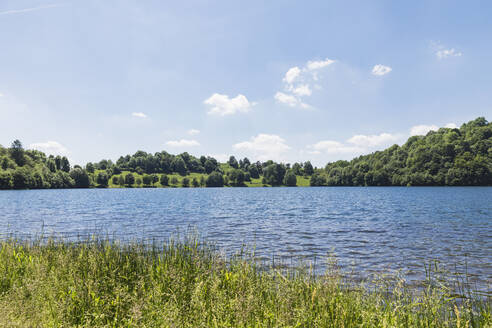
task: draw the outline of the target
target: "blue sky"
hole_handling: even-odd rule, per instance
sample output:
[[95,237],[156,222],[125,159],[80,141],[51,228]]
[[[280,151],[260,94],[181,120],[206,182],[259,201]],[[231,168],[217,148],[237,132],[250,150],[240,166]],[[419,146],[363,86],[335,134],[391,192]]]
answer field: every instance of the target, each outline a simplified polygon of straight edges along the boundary
[[0,144],[7,146],[17,137],[27,146],[58,154],[64,154],[77,163],[117,157],[140,150],[213,155],[222,160],[231,154],[256,160],[272,159],[289,162],[310,160],[318,166],[339,159],[347,159],[405,141],[412,134],[421,134],[441,126],[454,126],[480,116],[492,119],[492,26],[490,1],[202,1],[129,1],[125,0],[45,1],[1,0],[0,5]]

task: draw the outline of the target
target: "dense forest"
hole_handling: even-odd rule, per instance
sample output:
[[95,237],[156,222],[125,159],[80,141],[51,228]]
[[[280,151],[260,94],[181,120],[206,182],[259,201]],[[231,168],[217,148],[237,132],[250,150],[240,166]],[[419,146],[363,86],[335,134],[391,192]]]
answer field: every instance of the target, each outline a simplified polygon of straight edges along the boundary
[[362,156],[349,161],[339,161],[327,164],[325,168],[314,168],[310,162],[289,164],[277,163],[273,161],[259,162],[252,162],[247,158],[238,160],[232,155],[226,163],[219,163],[215,158],[203,156],[198,158],[186,153],[173,155],[164,151],[153,154],[138,150],[135,154],[120,157],[115,163],[110,160],[102,160],[97,163],[88,163],[83,167],[76,165],[72,167],[66,157],[48,155],[36,150],[25,150],[19,140],[15,140],[9,148],[0,147],[0,189],[29,189],[133,187],[183,187],[298,186],[385,186],[492,185],[492,123],[488,123],[483,117],[477,119],[464,124],[459,129],[442,128],[437,131],[431,131],[425,136],[411,136],[403,146],[393,145],[385,150]]

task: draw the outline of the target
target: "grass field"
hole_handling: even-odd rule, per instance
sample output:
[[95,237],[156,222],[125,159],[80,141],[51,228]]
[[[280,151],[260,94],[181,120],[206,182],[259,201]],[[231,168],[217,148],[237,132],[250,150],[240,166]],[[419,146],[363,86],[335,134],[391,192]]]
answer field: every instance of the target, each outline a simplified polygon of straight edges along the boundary
[[306,270],[291,270],[261,267],[249,255],[226,259],[193,237],[180,242],[170,242],[158,248],[137,243],[125,245],[95,240],[74,244],[51,241],[43,244],[11,241],[0,242],[0,327],[407,327],[491,327],[492,323],[490,299],[454,295],[451,289],[446,286],[446,281],[429,279],[421,289],[407,287],[401,279],[375,281],[368,285],[346,281],[333,264],[324,276],[315,277]]

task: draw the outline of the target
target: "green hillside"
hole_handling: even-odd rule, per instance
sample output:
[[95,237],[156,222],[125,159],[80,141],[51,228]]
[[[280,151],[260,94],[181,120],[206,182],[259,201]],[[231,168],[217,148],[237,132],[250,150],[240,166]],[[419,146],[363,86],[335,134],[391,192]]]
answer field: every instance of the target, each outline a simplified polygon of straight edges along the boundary
[[327,164],[324,171],[318,173],[314,184],[336,186],[342,185],[347,186],[387,186],[391,185],[398,186],[425,186],[448,185],[453,186],[492,185],[492,123],[489,123],[482,117],[464,124],[458,129],[442,128],[437,131],[431,131],[425,136],[411,136],[403,146],[393,145],[385,150],[356,158],[350,161],[339,161]]
[[411,136],[403,146],[393,145],[385,150],[362,156],[349,161],[339,161],[327,164],[324,169],[314,169],[310,162],[289,164],[277,163],[273,161],[259,162],[252,162],[247,158],[238,160],[233,156],[225,163],[219,163],[215,158],[208,156],[195,157],[187,153],[173,155],[163,151],[152,154],[140,150],[132,155],[121,156],[115,163],[110,160],[102,160],[97,163],[87,163],[85,167],[77,166],[72,167],[66,157],[50,156],[35,150],[24,150],[20,141],[14,141],[9,149],[0,146],[0,189],[90,188],[161,187],[204,187],[293,186],[431,186],[446,185],[455,186],[492,185],[492,124],[481,117],[462,125],[459,129],[445,128],[430,132],[425,136]]

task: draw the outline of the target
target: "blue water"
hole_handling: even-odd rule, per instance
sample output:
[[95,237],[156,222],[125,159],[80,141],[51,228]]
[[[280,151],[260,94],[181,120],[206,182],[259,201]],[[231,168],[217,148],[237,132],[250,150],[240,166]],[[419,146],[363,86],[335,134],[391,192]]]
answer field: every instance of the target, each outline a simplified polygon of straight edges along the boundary
[[411,280],[422,274],[424,263],[432,259],[441,261],[443,265],[460,270],[467,270],[475,281],[489,290],[492,283],[492,188],[485,187],[469,188],[402,188],[396,187],[372,188],[250,188],[188,189],[121,189],[6,191],[0,191],[0,235],[28,238],[42,234],[77,238],[95,234],[121,240],[144,239],[164,240],[177,232],[184,233],[192,226],[207,240],[213,242],[227,253],[238,251],[244,244],[254,249],[259,258],[270,259],[275,258],[286,262],[303,257],[312,260],[316,257],[320,263],[327,254],[336,255],[341,265],[346,268],[353,266],[364,273],[401,271]]

